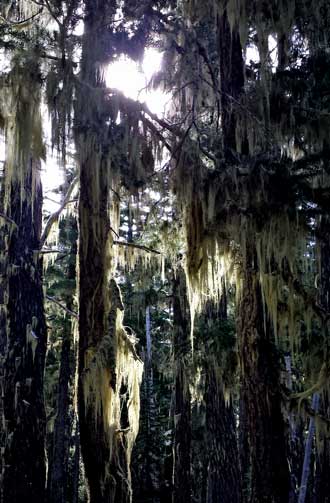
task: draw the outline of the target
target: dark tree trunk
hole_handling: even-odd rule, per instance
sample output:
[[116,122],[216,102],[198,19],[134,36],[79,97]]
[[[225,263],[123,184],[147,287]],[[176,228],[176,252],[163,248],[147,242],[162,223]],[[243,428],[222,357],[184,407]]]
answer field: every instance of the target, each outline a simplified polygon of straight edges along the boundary
[[[330,441],[327,435],[322,435],[319,431],[319,442],[318,442],[320,449],[317,454],[316,473],[316,501],[319,503],[330,503]],[[329,417],[329,411],[330,407],[328,398],[324,392],[323,397],[321,405],[323,414],[326,414],[326,417]]]
[[[242,485],[242,501],[245,503],[249,502],[250,484],[250,469],[251,465],[249,445],[249,435],[246,410],[242,392],[240,390],[239,411],[239,447],[240,469]],[[242,384],[239,389],[242,390]]]
[[[77,347],[73,348],[74,334],[74,322],[66,316],[63,320],[61,357],[56,406],[56,415],[49,457],[48,476],[47,499],[47,503],[65,503],[69,501],[68,496],[70,488],[69,481],[71,477],[69,472],[70,458],[70,444],[74,422],[70,413],[70,408],[74,407],[70,390],[70,386],[76,375],[78,362]],[[73,311],[74,297],[73,297],[76,290],[76,269],[77,247],[77,223],[75,218],[69,218],[66,223],[66,228],[70,245],[70,256],[65,274],[65,278],[72,283],[72,288],[67,287],[66,291],[61,292],[63,297],[66,300],[66,306],[69,311]]]
[[[315,464],[312,462],[313,456],[313,447],[315,431],[315,418],[313,415],[309,420],[308,432],[305,443],[304,458],[303,466],[299,491],[298,503],[305,503],[310,479],[314,479],[314,472],[311,473],[311,466]],[[316,414],[319,407],[319,398],[320,398],[318,393],[314,393],[312,400],[312,408]],[[313,487],[313,482],[310,486]]]
[[[244,84],[244,72],[242,48],[237,27],[231,29],[228,18],[226,8],[222,15],[218,17],[217,23],[220,63],[220,82],[221,104],[221,118],[224,153],[225,159],[229,161],[233,160],[233,153],[237,152],[236,131],[236,124],[237,120],[234,110],[237,105],[237,101],[242,93]],[[246,142],[242,141],[242,147],[246,149]]]
[[191,349],[189,322],[189,311],[185,275],[183,269],[178,267],[173,283],[173,312],[174,334],[173,348],[174,356],[174,374],[175,378],[174,401],[174,435],[173,458],[174,463],[173,472],[173,503],[189,503],[191,500],[191,403],[189,387],[189,376],[188,372]]
[[209,362],[206,377],[206,418],[208,459],[207,496],[207,503],[241,503],[241,493],[240,474],[235,419],[232,403],[226,405],[218,373],[215,365]]
[[[207,465],[207,482],[206,503],[241,503],[241,497],[242,489],[236,423],[233,402],[225,403],[223,376],[225,372],[223,366],[226,359],[226,351],[233,351],[235,348],[223,348],[220,341],[220,349],[215,353],[210,353],[207,349],[205,372],[206,376],[205,381],[206,425]],[[213,335],[211,343],[213,348],[217,347],[216,337],[220,339],[223,335],[221,331],[221,326],[228,322],[227,307],[227,294],[225,281],[222,279],[220,303],[216,307],[213,301],[206,304],[206,326],[211,329]],[[218,328],[216,336],[212,325],[216,323]]]
[[64,322],[63,337],[61,353],[60,371],[58,387],[57,404],[57,413],[54,428],[51,467],[49,471],[48,492],[48,497],[49,503],[65,503],[67,499],[66,491],[67,487],[67,480],[69,461],[70,422],[69,412],[70,400],[70,394],[69,385],[72,373],[70,360],[71,344],[71,339],[72,335],[70,322],[66,320]]
[[[30,158],[27,162],[24,179],[11,181],[10,196],[6,214],[17,224],[11,229],[6,259],[7,268],[6,273],[7,298],[5,303],[6,319],[6,338],[2,337],[3,394],[2,441],[2,502],[44,501],[46,465],[45,454],[45,415],[43,393],[43,378],[46,343],[46,327],[44,315],[41,264],[35,250],[39,250],[39,241],[41,229],[41,218],[42,198],[41,185],[35,181],[40,167],[38,162]],[[21,199],[24,192],[25,198]]]
[[159,489],[159,476],[157,466],[155,462],[155,440],[156,426],[155,421],[157,413],[155,404],[153,371],[152,352],[151,318],[150,315],[150,306],[146,306],[146,342],[147,350],[145,367],[146,395],[146,411],[145,409],[147,427],[146,434],[146,474],[147,486],[150,493],[155,494]]
[[1,398],[0,437],[1,459],[0,503],[14,503],[24,501],[44,501],[46,468],[45,445],[45,416],[43,392],[43,379],[46,343],[46,328],[43,303],[42,274],[42,265],[38,254],[42,221],[42,192],[40,178],[40,159],[42,152],[40,105],[40,71],[37,59],[17,55],[7,81],[7,101],[1,110],[4,114],[6,138],[6,159],[1,186],[2,212],[5,217],[1,219],[0,280],[0,340]]
[[[103,22],[110,24],[117,7],[116,1],[85,0],[85,26],[82,50],[81,80],[76,107],[76,140],[80,163],[79,239],[79,382],[78,401],[80,428],[81,448],[89,490],[90,503],[128,503],[132,498],[129,463],[134,433],[132,425],[127,424],[127,409],[135,403],[133,398],[126,401],[128,385],[125,393],[117,383],[127,384],[121,380],[129,361],[118,370],[121,374],[117,375],[117,357],[120,350],[122,359],[129,351],[120,337],[124,337],[123,330],[118,331],[118,321],[122,316],[123,307],[118,287],[112,279],[108,285],[111,266],[112,237],[108,211],[110,206],[109,198],[111,171],[110,163],[111,134],[113,123],[109,126],[103,90],[105,86],[100,65],[109,61],[109,35]],[[127,382],[131,376],[125,375]]]
[[72,497],[72,503],[78,503],[79,501],[79,491],[80,469],[80,438],[79,433],[77,430],[75,434],[74,449],[74,457],[73,474]]
[[[119,441],[118,446],[111,445],[111,438],[115,432],[108,430],[108,426],[105,420],[106,411],[102,410],[97,413],[95,408],[102,392],[101,386],[108,388],[107,392],[111,395],[111,387],[115,388],[115,358],[108,362],[111,368],[107,380],[104,374],[101,383],[94,382],[94,390],[84,388],[85,382],[88,378],[87,372],[90,362],[89,354],[94,355],[101,340],[106,336],[106,311],[104,294],[107,289],[107,263],[109,223],[107,209],[108,205],[107,164],[105,159],[100,161],[92,155],[81,164],[79,215],[80,240],[79,245],[79,314],[79,396],[78,400],[82,457],[84,462],[86,475],[89,485],[90,499],[91,503],[110,503],[130,501],[130,490],[127,481],[127,469],[119,474],[116,467],[109,467],[112,449],[118,449],[118,456],[113,462],[125,467],[127,463],[125,456],[125,445]],[[98,193],[93,193],[93,180],[96,176],[99,180],[100,187]],[[98,208],[96,215],[94,209]]]
[[283,503],[289,500],[290,481],[286,450],[284,424],[281,409],[280,374],[279,359],[274,345],[272,332],[268,318],[264,319],[264,313],[267,309],[263,305],[261,290],[257,272],[253,266],[252,254],[247,256],[246,269],[243,273],[241,297],[239,305],[237,330],[239,339],[242,391],[248,431],[251,463],[251,503]]
[[[321,265],[320,286],[320,294],[319,301],[328,313],[330,310],[330,217],[327,215],[321,217],[319,232],[322,238],[319,244],[320,261]],[[317,455],[316,492],[317,501],[320,503],[330,503],[330,440],[328,435],[323,433],[322,429],[318,433],[319,440],[318,444],[320,449]],[[321,412],[328,420],[330,417],[330,398],[328,390],[324,390],[321,399]],[[329,331],[330,327],[328,322],[324,329],[324,333],[325,345],[328,356],[329,354]]]

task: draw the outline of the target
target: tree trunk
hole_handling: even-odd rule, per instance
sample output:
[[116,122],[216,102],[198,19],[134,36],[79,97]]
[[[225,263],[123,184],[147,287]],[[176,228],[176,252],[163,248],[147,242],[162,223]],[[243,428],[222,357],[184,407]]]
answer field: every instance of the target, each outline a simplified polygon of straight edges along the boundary
[[263,304],[261,290],[257,272],[253,267],[252,254],[247,259],[243,277],[239,307],[237,328],[239,344],[242,390],[242,399],[244,403],[248,432],[251,463],[251,503],[283,503],[289,500],[290,481],[286,450],[284,423],[281,410],[280,370],[279,361],[273,340],[273,336],[268,316],[263,312],[267,309]]
[[64,320],[63,339],[62,343],[60,369],[57,400],[57,414],[55,420],[53,439],[53,448],[50,473],[49,472],[48,493],[49,503],[64,503],[68,500],[66,498],[67,480],[67,473],[69,462],[69,450],[70,422],[69,413],[70,399],[69,384],[72,373],[70,362],[71,340],[72,333],[71,330],[71,324],[68,320]]
[[147,425],[146,452],[147,456],[146,463],[146,470],[147,474],[148,488],[151,493],[156,493],[159,489],[159,479],[157,467],[154,458],[155,435],[156,431],[155,420],[156,415],[154,391],[154,384],[152,358],[152,340],[151,329],[150,306],[146,306],[146,338],[147,354],[145,370],[146,388],[146,402],[147,408],[146,413]]
[[[308,433],[305,445],[304,461],[303,466],[300,488],[299,492],[298,503],[305,503],[309,477],[310,473],[311,459],[312,453],[313,443],[315,432],[315,417],[311,417],[309,422],[309,426]],[[317,414],[319,406],[319,393],[314,393],[312,400],[312,408]]]
[[189,503],[191,500],[191,403],[189,387],[189,375],[188,375],[191,346],[189,324],[189,311],[187,295],[185,275],[183,269],[178,267],[173,283],[173,307],[174,341],[173,345],[175,385],[174,396],[174,437],[173,456],[174,460],[173,475],[173,503]]
[[246,503],[249,502],[250,487],[251,465],[249,443],[249,431],[247,421],[247,416],[244,398],[243,397],[242,389],[243,385],[241,384],[240,388],[239,411],[239,436],[238,434],[239,448],[240,470],[242,485],[242,502]]
[[[221,330],[225,323],[228,323],[227,306],[227,296],[226,285],[223,278],[221,288],[221,299],[217,306],[212,302],[208,302],[205,309],[206,313],[205,319],[206,323],[206,329],[212,334],[211,345],[213,352],[208,351],[208,346],[206,346],[205,378],[206,428],[207,460],[206,503],[241,503],[242,489],[235,415],[232,400],[227,403],[225,399],[223,378],[226,371],[224,366],[229,352],[233,351],[235,347],[226,347],[225,341],[221,344],[220,340],[224,335]],[[219,338],[220,344],[217,344],[216,338]],[[207,332],[203,335],[207,338]],[[213,351],[217,348],[216,353]]]
[[[324,214],[321,218],[319,233],[323,239],[319,244],[320,250],[321,275],[320,276],[320,302],[326,311],[330,312],[330,217]],[[324,433],[322,427],[318,433],[318,444],[320,448],[318,453],[317,468],[317,501],[320,503],[330,503],[330,478],[329,474],[330,460],[330,441],[329,436]],[[329,421],[330,413],[330,399],[329,392],[326,388],[322,393],[321,408],[321,412]],[[329,329],[330,327],[329,322],[325,328],[324,338],[326,345],[328,355],[329,353]]]
[[2,384],[1,451],[2,464],[1,499],[3,503],[14,503],[24,501],[44,502],[46,469],[45,448],[45,416],[43,390],[43,379],[46,343],[46,327],[44,315],[41,264],[37,252],[39,248],[41,231],[42,207],[42,193],[40,181],[40,169],[39,154],[36,143],[42,140],[35,127],[40,126],[39,99],[40,80],[36,60],[25,63],[15,69],[11,75],[13,91],[9,107],[10,113],[6,126],[7,155],[5,171],[4,210],[7,216],[14,224],[8,223],[10,229],[6,237],[6,247],[1,257],[3,280],[1,306],[2,319],[1,350]]
[[234,412],[232,403],[226,404],[223,393],[216,366],[209,361],[206,377],[206,417],[208,461],[207,496],[206,503],[241,503],[241,489],[239,464],[235,420]]
[[[243,56],[237,25],[232,29],[229,23],[226,8],[222,15],[218,15],[217,25],[220,61],[219,60],[220,80],[221,108],[221,119],[223,139],[224,155],[225,159],[229,161],[233,160],[233,153],[237,152],[238,148],[236,140],[236,117],[234,111],[235,106],[243,90],[244,83]],[[242,149],[246,148],[246,140],[242,142]]]
[[75,421],[75,425],[74,448],[73,462],[72,481],[72,503],[79,503],[79,492],[80,470],[80,443],[79,426],[78,419],[76,416]]
[[139,421],[139,387],[141,375],[141,364],[134,350],[132,342],[122,326],[123,306],[119,288],[114,280],[108,280],[112,271],[111,256],[113,250],[111,228],[108,210],[110,206],[110,182],[113,166],[111,156],[111,132],[116,127],[109,119],[106,109],[102,64],[109,63],[109,34],[106,29],[116,13],[116,1],[85,0],[85,25],[82,52],[82,68],[76,108],[76,141],[80,164],[79,238],[79,384],[78,401],[82,458],[84,462],[91,503],[130,503],[132,495],[129,464],[132,447],[137,433]]

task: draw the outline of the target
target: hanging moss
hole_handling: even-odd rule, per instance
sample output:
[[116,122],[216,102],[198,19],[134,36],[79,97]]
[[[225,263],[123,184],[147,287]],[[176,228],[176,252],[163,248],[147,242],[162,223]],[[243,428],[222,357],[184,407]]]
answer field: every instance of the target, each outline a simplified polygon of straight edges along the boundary
[[[11,196],[11,188],[17,180],[21,188],[21,204],[29,195],[25,193],[25,181],[29,172],[29,159],[31,155],[36,159],[45,158],[45,149],[42,134],[42,124],[40,110],[40,79],[39,66],[35,59],[30,59],[29,54],[25,60],[14,60],[12,69],[7,78],[7,84],[3,87],[0,100],[5,123],[6,145],[6,172],[4,193],[5,197],[3,205],[6,212]],[[40,174],[33,169],[32,174],[32,203],[40,182]]]

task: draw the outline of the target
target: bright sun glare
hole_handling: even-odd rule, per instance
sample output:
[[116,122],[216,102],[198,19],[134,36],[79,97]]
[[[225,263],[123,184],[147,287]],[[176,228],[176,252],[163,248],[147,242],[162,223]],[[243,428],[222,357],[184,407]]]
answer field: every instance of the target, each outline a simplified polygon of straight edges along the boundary
[[[152,48],[144,50],[146,51],[141,65],[126,57],[122,57],[110,65],[105,74],[106,83],[107,87],[117,89],[124,93],[126,97],[146,103],[149,109],[154,113],[160,117],[164,115],[166,106],[169,101],[169,95],[158,89],[146,89],[153,75],[160,70],[162,56],[160,52]],[[45,197],[45,205],[48,211],[53,212],[57,209],[61,199],[61,194],[53,192],[64,180],[63,170],[60,170],[58,164],[55,153],[53,156],[49,150],[46,163],[43,163],[42,178]],[[47,143],[49,143],[50,131],[50,123],[44,125],[47,138]]]
[[126,57],[122,57],[110,65],[106,72],[106,83],[109,88],[115,88],[123,92],[125,96],[141,102],[145,102],[151,111],[159,116],[163,116],[166,105],[169,100],[169,96],[160,90],[146,89],[153,75],[160,70],[162,56],[160,52],[152,48],[145,50],[144,58],[140,66],[132,60]]

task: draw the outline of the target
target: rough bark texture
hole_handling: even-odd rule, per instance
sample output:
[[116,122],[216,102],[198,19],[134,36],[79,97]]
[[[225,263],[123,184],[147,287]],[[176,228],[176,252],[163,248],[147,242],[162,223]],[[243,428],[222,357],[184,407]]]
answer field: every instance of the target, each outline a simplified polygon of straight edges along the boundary
[[251,464],[251,503],[280,503],[287,502],[289,497],[290,481],[286,450],[284,423],[281,410],[280,375],[278,357],[273,342],[272,333],[268,319],[264,320],[264,309],[257,271],[253,267],[251,256],[247,261],[247,267],[243,274],[243,279],[241,295],[239,306],[237,332],[238,330],[242,386],[242,398],[244,405],[248,430]]
[[116,365],[116,332],[118,312],[123,310],[123,306],[119,305],[115,297],[116,291],[108,287],[110,268],[111,241],[109,215],[109,191],[110,167],[109,154],[111,133],[104,110],[105,104],[103,97],[104,80],[100,65],[107,62],[109,57],[108,46],[109,41],[105,23],[105,18],[109,24],[116,9],[115,1],[85,0],[85,27],[82,54],[81,86],[79,90],[76,115],[77,148],[80,160],[79,245],[79,394],[78,400],[80,428],[81,450],[89,487],[90,503],[125,503],[131,501],[131,491],[126,433],[118,420],[118,413],[113,409],[115,401],[118,410],[118,397],[122,391],[117,387]]
[[80,442],[79,427],[78,418],[75,419],[76,427],[74,439],[74,454],[73,458],[72,489],[72,503],[79,503],[79,491],[80,469]]
[[241,502],[241,489],[239,463],[234,411],[231,403],[226,404],[217,372],[215,366],[210,363],[207,370],[206,383],[206,417],[207,439],[208,458],[207,499],[207,503],[237,503]]
[[[80,234],[79,257],[80,276],[79,303],[80,309],[79,324],[80,344],[79,355],[79,414],[82,456],[84,461],[86,476],[89,483],[90,499],[91,503],[97,503],[101,501],[109,503],[130,501],[131,495],[128,480],[128,462],[126,455],[125,439],[121,440],[121,434],[116,435],[116,445],[109,445],[113,441],[108,437],[114,435],[114,431],[109,432],[103,418],[106,412],[102,410],[100,414],[96,413],[96,395],[101,394],[102,390],[95,388],[87,402],[84,392],[84,381],[89,363],[88,352],[95,353],[107,331],[107,324],[105,318],[105,295],[108,266],[107,261],[107,243],[109,228],[107,209],[108,186],[105,181],[107,177],[103,164],[95,165],[92,159],[81,164],[81,181],[79,219]],[[99,176],[100,186],[100,193],[96,196],[101,198],[98,215],[90,211],[90,207],[97,206],[93,192],[91,178]],[[110,372],[106,385],[115,389],[115,361],[112,357],[108,362]],[[115,339],[115,334],[109,332],[109,337]],[[113,332],[116,325],[112,325]],[[112,294],[108,290],[108,296]]]
[[191,349],[190,333],[189,328],[189,312],[185,279],[184,269],[178,268],[173,283],[173,307],[174,341],[173,347],[174,357],[174,371],[175,379],[174,402],[174,434],[173,459],[174,463],[173,472],[173,503],[189,503],[191,500],[191,410],[189,384],[189,357]]
[[225,9],[223,15],[219,16],[217,23],[219,45],[220,67],[220,82],[221,104],[221,119],[223,138],[224,154],[225,158],[229,161],[233,159],[232,154],[237,151],[236,138],[236,119],[234,111],[235,106],[243,89],[244,83],[243,62],[242,49],[238,32],[237,27],[232,30],[229,23],[226,10]]
[[[315,417],[311,417],[309,421],[309,425],[308,432],[306,440],[305,445],[304,459],[299,492],[298,503],[305,503],[307,494],[309,477],[310,477],[313,444],[315,432]],[[314,393],[312,400],[312,408],[317,414],[319,406],[319,400],[320,398],[318,393]]]
[[[79,414],[82,456],[84,461],[86,477],[89,483],[90,499],[91,503],[121,501],[113,496],[119,492],[115,490],[116,482],[114,477],[108,477],[106,471],[108,467],[110,455],[110,449],[107,429],[103,419],[103,414],[96,414],[93,402],[96,398],[91,397],[91,401],[87,404],[83,389],[86,368],[89,364],[87,354],[90,350],[94,351],[107,332],[105,307],[106,275],[109,266],[106,262],[109,225],[107,209],[108,187],[106,182],[107,176],[105,159],[99,163],[95,163],[95,158],[91,153],[91,157],[84,160],[81,165],[79,215],[80,242],[79,247],[79,337]],[[93,193],[93,177],[98,177],[100,184],[99,194]],[[94,213],[94,208],[98,208],[98,214]],[[96,394],[102,391],[95,389]],[[108,384],[110,387],[110,376]]]
[[[330,218],[328,214],[321,217],[320,228],[320,234],[323,239],[319,244],[320,248],[321,275],[320,280],[320,302],[326,311],[330,312],[330,222]],[[320,450],[317,455],[316,492],[316,498],[319,503],[330,503],[330,440],[328,434],[321,430],[318,435]],[[329,419],[330,415],[330,405],[329,390],[324,390],[321,399],[321,413]],[[324,336],[328,355],[329,353],[329,330],[330,328],[329,323],[324,327],[325,331]]]
[[[319,432],[319,438],[320,450],[317,454],[316,475],[316,491],[315,501],[319,503],[330,503],[330,442],[329,437]],[[329,418],[329,404],[328,397],[324,394],[322,404],[322,411],[326,413]]]
[[49,470],[48,494],[49,503],[63,503],[67,501],[66,488],[67,490],[67,473],[69,462],[70,421],[69,414],[70,397],[69,386],[70,379],[72,375],[70,361],[71,339],[71,324],[67,319],[64,322],[59,381],[58,385],[57,406],[57,413],[54,426],[53,444],[53,448],[51,464]]
[[[8,215],[17,225],[9,236],[6,263],[7,296],[3,299],[6,312],[6,330],[1,339],[3,411],[2,424],[2,477],[1,492],[2,502],[44,501],[46,467],[45,458],[45,416],[43,394],[43,377],[46,343],[46,327],[44,315],[42,282],[40,261],[33,250],[38,250],[41,230],[41,214],[42,196],[40,184],[33,188],[36,174],[41,166],[29,158],[23,179],[13,181],[11,185],[10,198],[7,208]],[[26,198],[21,199],[23,190]]]
[[[239,434],[238,438],[239,446],[239,455],[240,473],[242,485],[242,502],[246,503],[249,501],[250,483],[250,465],[249,434],[246,410],[245,403],[242,392],[240,392],[239,409]],[[240,390],[242,389],[242,385],[240,385]]]
[[146,341],[147,351],[145,367],[145,379],[146,401],[146,408],[145,412],[146,418],[146,474],[147,486],[151,493],[156,493],[159,489],[159,476],[155,459],[154,451],[156,428],[155,420],[157,415],[154,392],[153,362],[152,361],[152,340],[151,327],[150,306],[146,306]]
[[[208,503],[240,503],[242,490],[235,414],[232,400],[226,403],[224,392],[225,361],[229,353],[234,350],[234,346],[228,347],[228,342],[224,340],[227,336],[221,330],[228,321],[227,291],[225,282],[223,278],[221,286],[221,299],[217,306],[212,300],[205,305],[205,315],[206,329],[210,330],[213,353],[206,349],[205,374],[205,392],[206,420],[205,424],[206,432],[205,438],[207,446],[206,461],[206,493],[204,501]],[[225,376],[230,380],[231,376]]]

